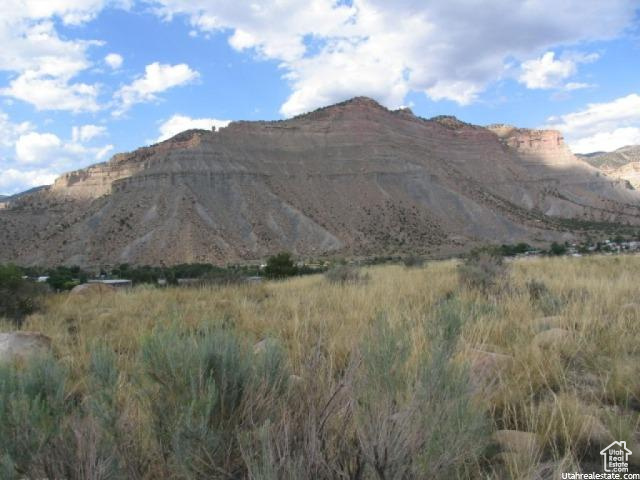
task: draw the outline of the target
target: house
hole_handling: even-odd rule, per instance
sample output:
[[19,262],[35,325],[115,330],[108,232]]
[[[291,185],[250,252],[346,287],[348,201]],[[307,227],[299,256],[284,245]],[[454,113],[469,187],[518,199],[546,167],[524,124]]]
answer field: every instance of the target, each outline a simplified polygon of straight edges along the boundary
[[633,453],[626,447],[626,441],[615,441],[599,452],[603,457],[603,467],[605,472],[628,472],[628,457]]

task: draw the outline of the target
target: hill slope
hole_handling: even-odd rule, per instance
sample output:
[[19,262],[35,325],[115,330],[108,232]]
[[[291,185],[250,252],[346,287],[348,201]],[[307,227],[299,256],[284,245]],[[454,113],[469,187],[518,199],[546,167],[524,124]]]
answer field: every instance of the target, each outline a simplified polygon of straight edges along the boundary
[[621,148],[612,152],[600,152],[579,156],[590,164],[600,169],[609,176],[627,181],[636,189],[640,189],[640,145],[634,145]]
[[0,213],[0,229],[8,233],[0,239],[0,261],[47,264],[67,262],[85,265],[136,263],[224,262],[259,258],[284,249],[308,256],[328,254],[365,255],[410,251],[445,253],[479,242],[543,241],[560,238],[564,232],[586,224],[566,221],[640,223],[640,194],[626,187],[626,183],[601,175],[599,171],[571,154],[558,132],[523,130],[507,126],[477,127],[446,116],[424,121],[407,110],[390,111],[370,99],[361,97],[280,122],[235,122],[220,131],[191,130],[164,142],[113,157],[110,161],[61,176],[51,187],[13,200]]

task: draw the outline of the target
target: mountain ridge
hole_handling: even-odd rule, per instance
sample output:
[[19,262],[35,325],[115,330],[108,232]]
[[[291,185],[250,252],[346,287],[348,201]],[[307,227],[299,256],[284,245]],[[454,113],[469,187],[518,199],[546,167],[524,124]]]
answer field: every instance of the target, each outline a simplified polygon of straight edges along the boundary
[[612,152],[596,152],[584,155],[578,155],[578,157],[583,159],[600,170],[608,176],[626,181],[634,188],[640,190],[640,145],[629,145],[620,148]]
[[233,122],[219,130],[188,130],[162,142],[116,155],[106,162],[61,175],[50,187],[12,201],[0,212],[0,227],[10,233],[0,241],[0,260],[31,264],[75,263],[81,265],[206,262],[221,263],[259,259],[285,249],[302,256],[369,255],[410,252],[437,255],[458,252],[476,244],[491,242],[543,242],[574,237],[576,231],[612,224],[640,225],[640,195],[621,181],[607,177],[569,152],[559,132],[502,126],[480,127],[446,115],[423,120],[408,109],[390,110],[363,96],[285,120]]

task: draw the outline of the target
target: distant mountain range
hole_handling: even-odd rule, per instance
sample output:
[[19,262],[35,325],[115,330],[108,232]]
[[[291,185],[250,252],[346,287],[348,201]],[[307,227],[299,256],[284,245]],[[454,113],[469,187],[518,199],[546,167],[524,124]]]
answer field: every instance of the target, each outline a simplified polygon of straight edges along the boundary
[[32,188],[28,190],[12,195],[0,195],[0,202],[6,202],[10,201],[15,200],[23,196],[32,194],[37,192],[48,188],[50,186],[44,185],[45,186],[40,186]]
[[283,249],[304,257],[385,255],[411,252],[442,257],[485,243],[547,242],[569,239],[587,233],[595,235],[640,225],[640,193],[630,188],[627,182],[610,177],[572,154],[557,131],[520,129],[509,125],[475,126],[448,116],[422,119],[407,109],[390,111],[369,98],[359,97],[284,121],[237,121],[220,130],[189,130],[158,144],[114,156],[110,161],[60,176],[53,185],[9,200],[0,211],[0,262],[51,265],[63,263],[86,266],[202,262],[223,263],[262,259]]
[[582,159],[601,170],[609,176],[627,181],[636,189],[640,190],[640,145],[634,145],[621,148],[612,152],[598,152],[585,155],[577,155]]

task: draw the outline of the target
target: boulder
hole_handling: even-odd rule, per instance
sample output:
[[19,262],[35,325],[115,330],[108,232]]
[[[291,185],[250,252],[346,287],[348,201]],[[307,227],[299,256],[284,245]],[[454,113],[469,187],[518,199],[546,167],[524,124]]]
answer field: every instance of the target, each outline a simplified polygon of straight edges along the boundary
[[254,354],[259,355],[257,354],[261,354],[265,352],[269,343],[269,339],[265,339],[267,338],[261,340],[254,344],[253,349]]
[[22,360],[35,355],[45,354],[51,350],[51,339],[48,337],[38,332],[29,332],[17,331],[19,332],[0,333],[0,363],[9,362],[18,359]]
[[561,328],[551,328],[538,333],[533,339],[533,345],[542,349],[555,348],[559,348],[567,344],[572,338],[571,332]]
[[471,383],[474,391],[479,392],[485,391],[495,386],[499,381],[502,372],[512,364],[513,360],[513,356],[483,350],[475,348],[471,348],[468,352],[468,356],[470,360],[470,371]]
[[78,285],[71,290],[70,293],[71,296],[87,296],[96,294],[99,295],[114,293],[116,290],[113,286],[105,284],[99,283],[86,283],[84,284]]

